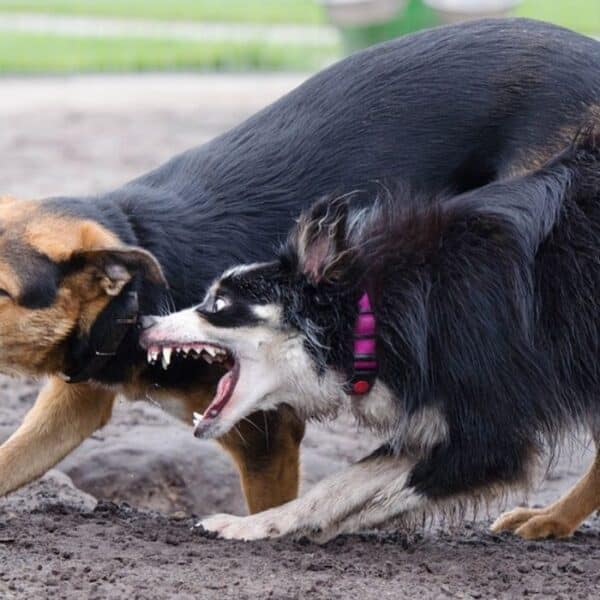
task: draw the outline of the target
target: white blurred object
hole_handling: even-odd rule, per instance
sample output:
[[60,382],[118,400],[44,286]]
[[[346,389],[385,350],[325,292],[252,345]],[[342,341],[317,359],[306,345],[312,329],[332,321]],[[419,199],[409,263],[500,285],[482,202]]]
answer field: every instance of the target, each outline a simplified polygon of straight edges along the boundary
[[320,0],[327,12],[331,21],[338,26],[358,26],[382,23],[388,21],[397,15],[406,6],[407,0]]
[[442,21],[447,24],[486,17],[503,17],[508,15],[514,8],[520,4],[522,0],[423,0],[424,3],[434,9]]

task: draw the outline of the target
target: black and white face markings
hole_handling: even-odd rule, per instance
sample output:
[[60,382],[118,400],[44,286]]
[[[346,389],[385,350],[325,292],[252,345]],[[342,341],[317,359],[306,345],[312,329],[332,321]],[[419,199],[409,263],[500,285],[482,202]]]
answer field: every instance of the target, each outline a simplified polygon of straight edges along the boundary
[[212,326],[225,328],[252,327],[268,324],[273,327],[280,328],[284,325],[281,321],[281,308],[278,304],[281,300],[281,295],[278,291],[278,264],[274,262],[238,266],[228,270],[216,281],[210,287],[202,303],[195,308]]
[[[270,410],[285,401],[312,414],[315,395],[321,398],[315,364],[306,349],[304,334],[284,319],[284,296],[290,293],[290,285],[283,286],[284,271],[280,270],[277,262],[235,268],[227,272],[211,286],[203,302],[198,306],[164,317],[154,319],[154,324],[143,332],[140,343],[147,349],[150,360],[158,360],[162,354],[164,366],[164,356],[191,348],[192,352],[211,362],[217,359],[228,370],[218,383],[216,395],[204,414],[195,416],[195,433],[198,437],[211,438],[223,435],[241,419],[256,410]],[[307,389],[305,380],[313,383]],[[343,389],[337,381],[336,388]]]

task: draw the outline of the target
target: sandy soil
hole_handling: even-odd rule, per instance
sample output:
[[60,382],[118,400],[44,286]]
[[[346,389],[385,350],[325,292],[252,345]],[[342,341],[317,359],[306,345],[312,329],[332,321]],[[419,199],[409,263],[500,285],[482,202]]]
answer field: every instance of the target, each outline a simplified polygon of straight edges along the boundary
[[[600,519],[594,516],[570,541],[527,542],[488,533],[489,517],[485,516],[449,531],[431,528],[409,536],[396,532],[342,538],[320,547],[307,542],[235,543],[204,538],[190,529],[195,517],[217,511],[244,512],[236,475],[226,457],[211,443],[194,440],[189,428],[149,404],[121,402],[111,422],[41,480],[0,501],[0,598],[225,598],[297,598],[521,598],[600,598]],[[210,138],[299,82],[298,78],[173,76],[4,79],[0,105],[1,192],[21,197],[92,193],[110,188],[146,170],[175,153]],[[310,427],[303,451],[304,489],[371,449],[377,443],[367,435],[358,437],[350,423],[329,427]],[[561,460],[530,498],[532,504],[546,504],[574,484],[591,455],[584,442],[572,441],[572,452]],[[12,433],[33,401],[40,383],[0,379],[0,441]]]

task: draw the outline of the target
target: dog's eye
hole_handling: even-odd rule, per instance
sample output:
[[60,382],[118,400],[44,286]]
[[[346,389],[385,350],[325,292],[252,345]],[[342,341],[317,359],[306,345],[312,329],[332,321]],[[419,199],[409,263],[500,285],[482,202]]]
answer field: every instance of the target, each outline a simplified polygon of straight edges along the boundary
[[6,298],[10,298],[11,297],[8,291],[5,290],[0,288],[0,299]]
[[220,297],[216,298],[213,304],[213,312],[218,312],[225,308],[228,304],[228,303],[224,298]]

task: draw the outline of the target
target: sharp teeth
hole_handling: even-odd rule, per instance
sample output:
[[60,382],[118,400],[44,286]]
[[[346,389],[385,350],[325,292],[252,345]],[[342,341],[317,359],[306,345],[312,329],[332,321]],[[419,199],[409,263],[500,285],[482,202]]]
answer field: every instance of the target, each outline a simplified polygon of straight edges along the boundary
[[213,359],[209,354],[205,353],[202,357],[204,360],[210,364],[214,363],[213,362]]
[[163,369],[167,369],[170,363],[172,352],[172,348],[168,347],[164,347],[166,348],[163,348],[162,361],[162,365]]
[[193,424],[195,427],[204,419],[204,415],[200,413],[194,412],[193,415]]

